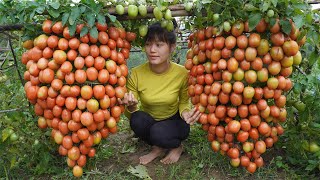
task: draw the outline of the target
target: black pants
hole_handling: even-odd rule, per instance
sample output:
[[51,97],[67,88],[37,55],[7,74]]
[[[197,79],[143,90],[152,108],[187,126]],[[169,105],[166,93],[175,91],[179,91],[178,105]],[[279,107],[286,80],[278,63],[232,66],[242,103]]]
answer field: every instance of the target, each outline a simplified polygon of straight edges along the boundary
[[138,137],[150,145],[154,145],[159,147],[168,149],[175,148],[179,147],[182,141],[188,137],[190,130],[190,125],[185,122],[180,116],[178,112],[173,116],[164,120],[158,121],[154,120],[152,116],[145,112],[141,111],[137,111],[132,114],[130,121],[131,128]]

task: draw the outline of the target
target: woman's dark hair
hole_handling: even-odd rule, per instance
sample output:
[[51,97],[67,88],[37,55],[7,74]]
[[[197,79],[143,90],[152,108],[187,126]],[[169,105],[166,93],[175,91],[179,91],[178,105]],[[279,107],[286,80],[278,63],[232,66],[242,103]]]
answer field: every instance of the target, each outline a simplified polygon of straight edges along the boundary
[[[165,28],[161,27],[161,24],[158,22],[149,26],[148,29],[147,35],[145,37],[145,42],[151,41],[156,41],[156,40],[164,42],[170,45],[175,44],[176,42],[176,35],[174,30],[173,31],[169,31]],[[177,26],[177,24],[174,18],[173,21],[174,28],[175,30]]]

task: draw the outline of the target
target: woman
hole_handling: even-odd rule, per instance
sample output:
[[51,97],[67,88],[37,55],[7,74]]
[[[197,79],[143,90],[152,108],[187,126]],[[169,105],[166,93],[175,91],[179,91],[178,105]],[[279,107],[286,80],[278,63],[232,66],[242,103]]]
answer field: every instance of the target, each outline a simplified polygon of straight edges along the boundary
[[[176,37],[174,32],[169,32],[164,28],[161,27],[160,22],[152,25],[148,28],[148,32],[145,38],[145,49],[148,61],[140,66],[133,68],[127,83],[127,87],[128,91],[122,100],[118,99],[119,103],[126,106],[126,114],[130,121],[130,125],[135,134],[141,139],[153,147],[151,152],[139,158],[141,164],[147,164],[162,154],[165,150],[169,150],[168,154],[160,161],[165,164],[171,164],[178,161],[182,152],[182,147],[181,142],[188,137],[190,130],[190,125],[196,122],[200,116],[200,112],[194,108],[190,110],[189,98],[187,92],[187,79],[188,73],[184,66],[179,65],[171,61],[171,55],[176,47]],[[138,106],[138,100],[141,104],[141,110]]]

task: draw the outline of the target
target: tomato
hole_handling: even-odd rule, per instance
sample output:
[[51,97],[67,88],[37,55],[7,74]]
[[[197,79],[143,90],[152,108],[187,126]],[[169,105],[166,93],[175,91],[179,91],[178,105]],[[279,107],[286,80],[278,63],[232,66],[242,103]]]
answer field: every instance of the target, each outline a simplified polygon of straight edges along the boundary
[[135,5],[130,4],[128,7],[128,16],[131,18],[135,18],[138,14],[138,7]]
[[73,168],[73,175],[76,177],[81,177],[83,173],[83,168],[81,166],[77,165],[76,164]]
[[138,11],[141,16],[144,17],[147,15],[147,7],[146,6],[141,4],[141,5],[138,6]]
[[142,25],[140,26],[139,27],[139,32],[140,36],[144,37],[144,35],[145,37],[148,31],[148,29],[147,25]]
[[126,32],[126,40],[128,40],[130,42],[134,41],[136,38],[136,34],[133,32]]
[[185,10],[187,11],[191,11],[191,10],[193,7],[193,3],[191,2],[186,2],[184,5]]
[[249,162],[249,164],[246,168],[247,171],[251,173],[254,173],[255,172],[257,167],[256,163],[252,162]]
[[117,4],[116,7],[116,13],[120,15],[123,15],[124,13],[124,9],[123,5],[119,4]]
[[168,8],[165,12],[164,18],[167,20],[171,20],[172,18],[171,10],[169,9]]
[[161,20],[163,17],[163,15],[159,7],[155,7],[153,10],[153,13],[155,17],[157,20]]
[[294,106],[298,111],[303,112],[305,110],[306,106],[306,104],[300,101],[298,101],[294,103]]
[[228,130],[232,133],[238,133],[240,129],[241,126],[239,121],[235,120],[233,120],[229,122],[228,125]]
[[223,28],[225,32],[229,32],[231,30],[231,26],[230,22],[226,21],[223,23]]

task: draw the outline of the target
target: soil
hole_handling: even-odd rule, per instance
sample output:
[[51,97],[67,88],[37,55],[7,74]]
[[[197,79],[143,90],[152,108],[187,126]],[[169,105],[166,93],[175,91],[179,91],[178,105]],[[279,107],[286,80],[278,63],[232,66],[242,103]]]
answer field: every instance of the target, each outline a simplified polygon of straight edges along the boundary
[[[126,144],[130,144],[127,146],[136,147],[135,151],[131,152],[123,153],[119,153],[106,161],[98,162],[97,167],[100,170],[104,172],[111,172],[109,171],[117,172],[124,171],[130,166],[135,167],[139,165],[139,157],[145,155],[151,150],[151,146],[148,145],[134,137],[134,134],[129,134],[125,132],[119,132],[108,137],[111,146],[121,151]],[[170,171],[170,166],[176,166],[174,165],[166,165],[161,163],[160,160],[165,157],[166,153],[163,153],[162,155],[146,165],[145,166],[148,174],[153,180],[160,179],[167,179],[171,176],[179,176],[178,174],[174,175],[168,171]],[[192,157],[185,149],[178,162],[182,167],[190,169],[190,162],[192,161]],[[234,179],[232,178],[226,178],[224,174],[219,172],[219,170],[214,171],[210,171],[210,177],[215,177],[212,179]],[[187,169],[182,172],[188,173]],[[162,172],[158,173],[160,168]],[[181,170],[178,172],[181,173]]]

